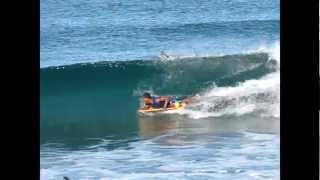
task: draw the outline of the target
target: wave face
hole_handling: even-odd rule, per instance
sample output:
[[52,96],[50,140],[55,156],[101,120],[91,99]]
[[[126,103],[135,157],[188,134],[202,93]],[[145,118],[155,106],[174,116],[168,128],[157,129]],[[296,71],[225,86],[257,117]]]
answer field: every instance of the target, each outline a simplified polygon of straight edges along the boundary
[[[261,102],[266,103],[264,99],[270,99],[273,95],[265,92],[265,87],[255,93],[254,88],[259,89],[254,81],[269,81],[267,80],[259,79],[271,73],[277,72],[277,61],[272,59],[268,53],[259,52],[247,54],[229,55],[218,57],[191,57],[164,62],[156,61],[127,61],[105,62],[90,64],[81,64],[44,68],[40,69],[40,95],[41,139],[45,142],[48,138],[85,137],[102,136],[115,131],[119,134],[133,131],[137,128],[136,122],[137,118],[136,111],[139,106],[139,98],[144,91],[149,91],[159,95],[192,95],[200,92],[202,101],[182,112],[192,118],[205,118],[195,115],[199,113],[206,117],[223,116],[218,114],[226,115],[221,109],[232,111],[232,107],[239,110],[236,104],[250,102],[254,103],[260,98]],[[208,108],[207,104],[211,104]]]

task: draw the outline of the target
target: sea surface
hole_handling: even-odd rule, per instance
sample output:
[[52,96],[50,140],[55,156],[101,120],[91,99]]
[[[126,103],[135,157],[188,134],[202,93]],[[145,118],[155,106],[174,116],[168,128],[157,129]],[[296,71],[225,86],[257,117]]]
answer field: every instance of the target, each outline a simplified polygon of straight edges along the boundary
[[[40,69],[40,175],[42,180],[58,180],[67,177],[71,180],[112,179],[218,179],[229,180],[280,179],[280,140],[279,136],[280,116],[280,51],[279,47],[280,31],[280,17],[279,0],[186,0],[182,1],[164,0],[125,0],[121,1],[101,0],[65,0],[61,1],[47,0],[40,0],[40,42],[41,48]],[[141,95],[146,91],[159,95],[190,96],[199,95],[198,100],[183,109],[177,111],[145,115],[138,114],[137,110],[141,104]],[[162,50],[171,57],[166,61],[159,61],[159,55]]]

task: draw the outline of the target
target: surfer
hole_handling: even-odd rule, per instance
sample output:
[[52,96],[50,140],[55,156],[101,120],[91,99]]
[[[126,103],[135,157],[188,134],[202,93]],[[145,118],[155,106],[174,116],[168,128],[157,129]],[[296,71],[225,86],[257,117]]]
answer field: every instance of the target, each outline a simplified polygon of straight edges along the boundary
[[167,108],[173,107],[175,106],[175,102],[181,102],[187,104],[191,103],[191,102],[195,100],[193,99],[200,96],[198,95],[189,98],[186,96],[177,97],[165,96],[151,96],[151,94],[147,92],[146,91],[143,95],[143,100],[145,104],[144,108],[148,109],[149,108],[162,108],[166,109]]
[[151,96],[151,94],[147,92],[146,91],[143,95],[143,100],[145,104],[145,108],[164,108],[164,109],[171,106],[173,103],[173,98],[169,96]]
[[168,60],[170,56],[168,55],[163,51],[161,51],[160,54],[160,60]]

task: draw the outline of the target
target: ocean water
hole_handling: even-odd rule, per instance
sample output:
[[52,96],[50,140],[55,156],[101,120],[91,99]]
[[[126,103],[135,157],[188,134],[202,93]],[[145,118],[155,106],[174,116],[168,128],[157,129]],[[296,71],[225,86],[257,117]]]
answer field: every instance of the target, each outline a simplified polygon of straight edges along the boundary
[[[41,56],[40,61],[40,175],[43,180],[53,180],[67,178],[72,179],[252,179],[279,179],[280,169],[280,140],[279,135],[280,113],[280,81],[279,68],[280,64],[279,35],[280,17],[279,1],[253,0],[189,0],[183,1],[161,0],[104,1],[98,0],[67,0],[63,1],[41,0],[40,33]],[[199,95],[199,99],[182,110],[157,114],[141,115],[136,112],[141,103],[140,96],[145,90],[158,95]],[[159,51],[164,51],[172,57],[166,62],[159,61]]]

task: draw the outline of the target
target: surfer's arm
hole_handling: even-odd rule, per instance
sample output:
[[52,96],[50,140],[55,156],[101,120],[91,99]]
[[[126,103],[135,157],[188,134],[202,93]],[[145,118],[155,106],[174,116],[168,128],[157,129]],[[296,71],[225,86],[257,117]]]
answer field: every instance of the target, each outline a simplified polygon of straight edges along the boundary
[[171,97],[167,96],[163,96],[162,98],[161,96],[161,101],[165,101],[164,106],[163,108],[166,109],[169,101]]
[[164,105],[163,109],[164,108],[166,110],[169,100],[170,99],[166,99]]
[[151,108],[151,105],[145,104],[143,108],[143,109],[147,109]]

